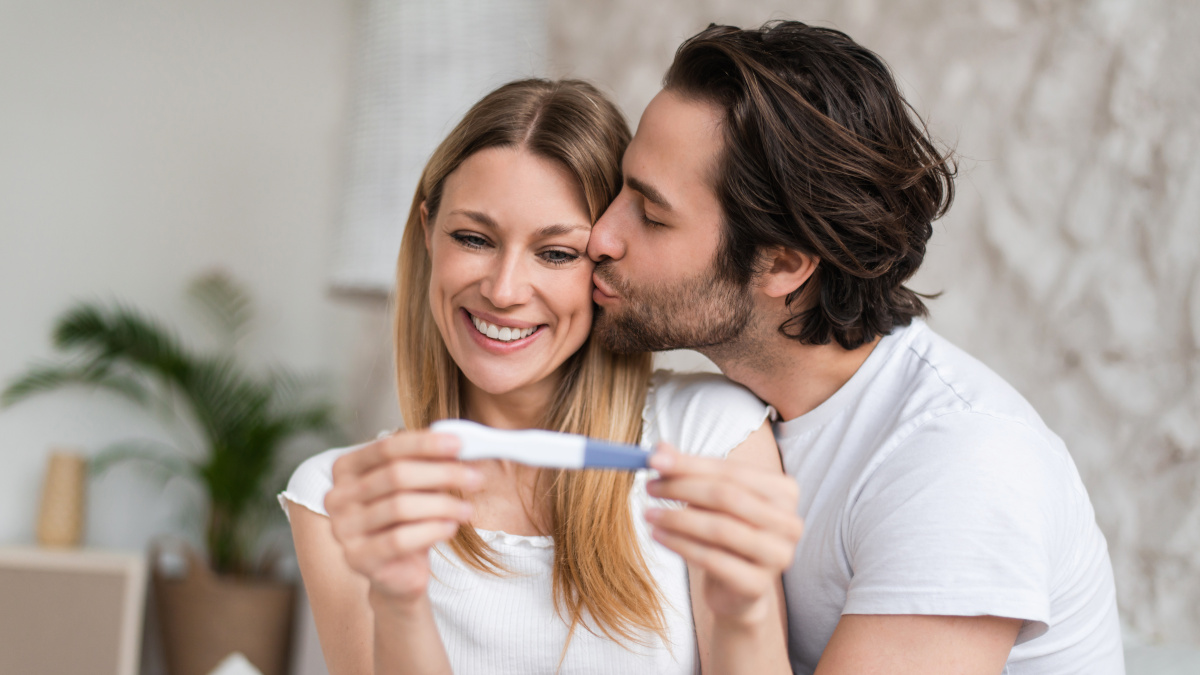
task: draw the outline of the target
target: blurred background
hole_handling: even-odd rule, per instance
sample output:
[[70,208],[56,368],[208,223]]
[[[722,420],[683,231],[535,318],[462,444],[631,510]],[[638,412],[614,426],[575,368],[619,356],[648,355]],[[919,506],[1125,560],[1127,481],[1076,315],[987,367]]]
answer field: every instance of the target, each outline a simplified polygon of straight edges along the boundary
[[[705,0],[373,1],[369,0],[0,1],[0,384],[54,353],[49,339],[54,319],[77,300],[121,300],[152,313],[201,346],[205,335],[179,300],[192,277],[220,269],[241,281],[254,299],[255,327],[238,345],[245,362],[320,374],[346,434],[357,442],[400,424],[392,383],[388,277],[419,167],[470,102],[504,79],[529,74],[589,78],[614,96],[634,127],[679,43],[711,22],[748,26],[783,17],[841,29],[885,58],[935,135],[961,155],[958,201],[936,228],[916,290],[943,293],[931,306],[931,326],[1010,380],[1066,442],[1086,484],[1110,548],[1126,632],[1134,643],[1200,645],[1200,151],[1200,50],[1194,37],[1200,6],[1190,0]],[[169,432],[139,409],[105,393],[71,388],[0,410],[0,546],[32,543],[48,449],[65,445],[89,453],[123,437],[169,438]],[[142,551],[154,535],[170,532],[200,541],[200,493],[185,482],[155,483],[131,467],[118,467],[88,484],[85,548]],[[293,673],[323,673],[310,629],[301,619]],[[661,362],[675,368],[711,368],[698,354],[672,353]],[[291,448],[299,456],[322,449],[312,441]],[[290,540],[281,517],[272,537]]]

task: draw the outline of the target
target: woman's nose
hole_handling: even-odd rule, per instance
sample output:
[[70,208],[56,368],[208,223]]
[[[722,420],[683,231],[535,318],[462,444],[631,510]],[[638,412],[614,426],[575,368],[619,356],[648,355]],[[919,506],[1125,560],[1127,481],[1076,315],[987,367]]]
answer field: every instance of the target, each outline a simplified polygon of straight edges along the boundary
[[506,256],[497,260],[496,265],[484,279],[481,285],[481,293],[497,308],[510,307],[528,302],[532,293],[532,285],[527,271],[520,260],[515,256]]

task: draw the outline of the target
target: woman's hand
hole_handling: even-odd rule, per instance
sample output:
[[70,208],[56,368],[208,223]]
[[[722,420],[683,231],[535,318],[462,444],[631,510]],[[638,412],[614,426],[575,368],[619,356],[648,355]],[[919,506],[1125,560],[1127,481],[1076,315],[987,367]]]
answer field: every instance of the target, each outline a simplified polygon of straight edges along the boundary
[[772,472],[740,462],[718,460],[684,455],[662,442],[649,462],[661,476],[647,486],[650,495],[688,503],[684,509],[651,509],[645,515],[654,527],[653,537],[682,556],[690,566],[703,571],[702,593],[717,623],[727,626],[761,623],[778,610],[777,590],[781,574],[791,563],[803,530],[803,520],[796,514],[799,495],[795,480],[782,474],[778,468]]
[[456,437],[443,434],[401,431],[339,458],[332,467],[333,485],[324,502],[336,540],[340,543],[350,568],[369,579],[371,596],[402,605],[412,605],[425,597],[430,576],[429,548],[452,537],[471,516],[471,504],[453,493],[470,493],[482,487],[482,474],[456,460],[460,445]]

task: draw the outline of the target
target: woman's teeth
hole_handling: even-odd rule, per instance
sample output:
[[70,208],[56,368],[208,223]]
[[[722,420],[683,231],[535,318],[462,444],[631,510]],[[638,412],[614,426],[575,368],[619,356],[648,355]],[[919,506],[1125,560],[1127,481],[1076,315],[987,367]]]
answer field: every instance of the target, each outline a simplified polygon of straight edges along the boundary
[[472,315],[471,318],[478,331],[490,338],[505,342],[521,339],[527,337],[535,331],[536,327],[525,328],[523,329],[517,328],[503,327],[488,323]]

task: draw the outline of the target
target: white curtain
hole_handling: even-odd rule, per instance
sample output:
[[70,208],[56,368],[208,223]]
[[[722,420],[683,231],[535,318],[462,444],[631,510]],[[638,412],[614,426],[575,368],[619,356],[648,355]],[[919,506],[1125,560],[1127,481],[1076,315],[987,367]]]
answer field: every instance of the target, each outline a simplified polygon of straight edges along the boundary
[[547,0],[367,0],[360,35],[347,181],[333,255],[332,285],[337,289],[387,293],[393,286],[395,263],[404,224],[419,176],[433,150],[473,103],[499,84],[519,77],[544,76],[547,56]]

